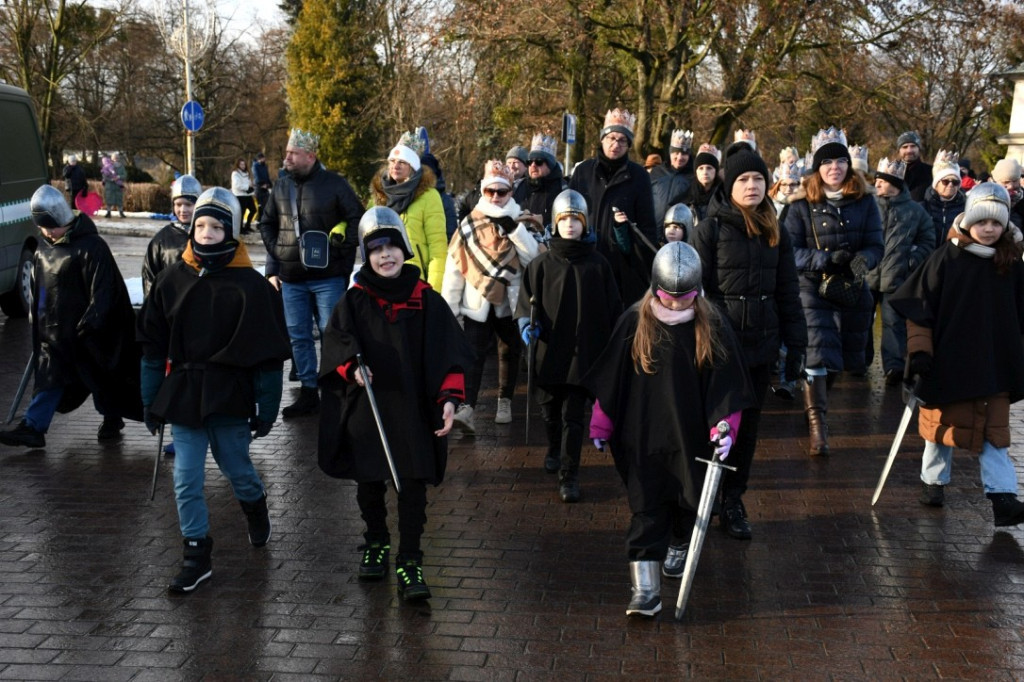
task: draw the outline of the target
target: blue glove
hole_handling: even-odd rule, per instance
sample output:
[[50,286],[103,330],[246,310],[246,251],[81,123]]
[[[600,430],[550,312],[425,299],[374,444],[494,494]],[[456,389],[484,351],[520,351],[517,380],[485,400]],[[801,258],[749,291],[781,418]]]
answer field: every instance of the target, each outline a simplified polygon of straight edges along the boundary
[[528,346],[539,338],[541,330],[539,323],[536,323],[532,325],[526,325],[521,331],[521,336],[524,344]]

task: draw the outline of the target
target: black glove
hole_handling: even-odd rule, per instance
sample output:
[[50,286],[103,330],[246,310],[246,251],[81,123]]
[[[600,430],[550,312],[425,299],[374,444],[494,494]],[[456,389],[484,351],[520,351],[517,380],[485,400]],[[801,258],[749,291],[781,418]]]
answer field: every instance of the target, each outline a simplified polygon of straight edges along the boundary
[[787,353],[784,368],[784,377],[787,382],[794,382],[801,378],[803,368],[804,356],[804,352],[791,349]]
[[345,233],[338,231],[333,231],[329,233],[329,246],[340,249],[344,243],[346,239]]
[[858,255],[852,259],[849,264],[850,269],[854,275],[861,277],[865,276],[869,271],[868,262],[865,256],[861,255]]
[[848,265],[854,255],[851,252],[844,250],[829,252],[829,256],[824,266],[824,272],[827,274],[837,274],[849,271]]
[[144,406],[144,423],[147,429],[152,435],[156,435],[164,423],[162,419],[158,417],[154,414],[149,406]]
[[253,438],[259,438],[267,436],[270,432],[273,426],[273,422],[269,422],[262,420],[257,417],[252,417],[250,420],[250,428],[253,432]]
[[925,351],[917,351],[911,355],[909,364],[911,373],[916,376],[920,376],[926,374],[931,370],[933,361],[933,356]]

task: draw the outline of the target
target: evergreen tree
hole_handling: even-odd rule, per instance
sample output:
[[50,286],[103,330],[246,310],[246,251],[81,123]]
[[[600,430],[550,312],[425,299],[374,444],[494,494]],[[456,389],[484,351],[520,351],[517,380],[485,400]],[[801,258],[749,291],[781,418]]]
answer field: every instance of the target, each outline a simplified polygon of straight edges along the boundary
[[305,0],[287,49],[288,81],[287,89],[291,125],[320,134],[321,139],[319,157],[325,166],[344,175],[359,193],[365,194],[374,169],[380,135],[377,117],[366,114],[367,106],[380,91],[378,56],[374,48],[377,34],[375,27],[377,3],[373,0]]

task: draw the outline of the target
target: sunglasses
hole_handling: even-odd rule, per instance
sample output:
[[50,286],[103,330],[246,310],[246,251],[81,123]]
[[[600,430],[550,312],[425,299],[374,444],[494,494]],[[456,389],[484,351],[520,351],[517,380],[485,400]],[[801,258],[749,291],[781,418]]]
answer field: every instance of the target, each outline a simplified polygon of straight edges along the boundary
[[947,186],[958,186],[962,183],[960,180],[953,178],[945,178],[939,181],[941,184]]
[[508,195],[511,190],[504,188],[486,188],[483,190],[483,194],[489,197],[504,197]]
[[543,166],[547,165],[545,160],[541,159],[533,159],[529,161],[528,165],[532,165]]

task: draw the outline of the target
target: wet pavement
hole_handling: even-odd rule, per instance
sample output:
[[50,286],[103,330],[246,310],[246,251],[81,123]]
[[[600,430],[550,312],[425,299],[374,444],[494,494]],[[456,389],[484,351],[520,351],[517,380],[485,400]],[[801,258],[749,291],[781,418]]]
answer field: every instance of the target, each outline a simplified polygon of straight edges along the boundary
[[[1024,529],[995,530],[973,456],[958,450],[943,510],[918,504],[920,437],[909,434],[878,506],[869,503],[902,409],[897,389],[886,389],[877,369],[866,378],[843,377],[831,392],[831,457],[807,458],[804,419],[796,405],[770,397],[746,505],[755,532],[752,541],[735,541],[713,526],[706,543],[687,612],[678,623],[671,614],[679,583],[664,581],[665,610],[651,621],[625,618],[630,586],[623,543],[630,510],[609,456],[586,446],[581,473],[583,500],[571,506],[557,500],[555,476],[543,472],[542,424],[535,415],[530,446],[524,445],[524,386],[519,387],[511,425],[494,425],[494,361],[486,371],[475,438],[453,440],[445,483],[429,491],[424,573],[434,595],[428,603],[411,607],[397,599],[393,572],[383,584],[357,581],[361,532],[354,485],[325,477],[315,466],[316,418],[279,422],[269,436],[254,443],[252,456],[268,488],[274,536],[262,550],[249,546],[244,517],[225,480],[209,460],[207,490],[214,541],[214,576],[187,597],[170,596],[165,587],[180,565],[181,549],[168,460],[162,457],[156,500],[148,499],[157,439],[130,422],[120,443],[100,444],[95,438],[100,419],[90,404],[54,420],[44,450],[0,448],[0,680],[610,680],[614,679],[831,680],[955,679],[1024,680]],[[28,323],[0,317],[0,406],[5,414],[29,354]],[[1024,441],[1023,407],[1011,414],[1015,442]],[[288,402],[297,384],[285,384]]]

